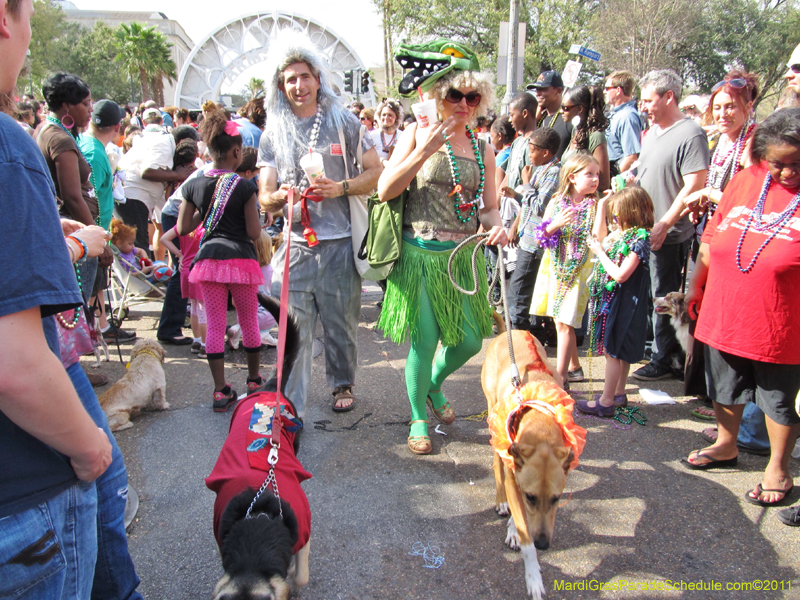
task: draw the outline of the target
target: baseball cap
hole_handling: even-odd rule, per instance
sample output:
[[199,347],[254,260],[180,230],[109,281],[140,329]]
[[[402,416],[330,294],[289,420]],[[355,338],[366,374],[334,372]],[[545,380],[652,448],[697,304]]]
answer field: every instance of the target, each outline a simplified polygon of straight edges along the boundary
[[91,122],[100,127],[107,127],[119,124],[125,114],[124,110],[120,108],[118,104],[111,100],[106,99],[102,99],[94,103],[93,109],[91,117]]
[[146,120],[153,117],[162,118],[162,115],[160,110],[156,108],[149,108],[144,111],[142,118]]
[[540,74],[535,82],[526,86],[526,90],[533,90],[537,88],[545,88],[550,87],[563,88],[564,86],[563,80],[558,72],[554,70],[541,72]]

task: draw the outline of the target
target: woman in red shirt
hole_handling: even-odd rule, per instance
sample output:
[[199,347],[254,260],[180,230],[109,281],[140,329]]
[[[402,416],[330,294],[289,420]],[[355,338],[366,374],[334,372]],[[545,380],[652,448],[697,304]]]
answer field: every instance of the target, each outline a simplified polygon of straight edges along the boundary
[[800,428],[800,420],[794,404],[800,387],[800,313],[796,308],[800,293],[800,109],[785,109],[776,112],[762,123],[755,132],[751,152],[753,165],[737,174],[725,190],[716,212],[705,230],[686,301],[690,316],[697,317],[696,338],[706,344],[706,376],[717,419],[719,434],[717,442],[702,450],[693,451],[684,462],[689,469],[702,470],[736,465],[738,452],[736,441],[744,405],[752,400],[765,412],[771,447],[771,456],[761,483],[744,496],[748,502],[764,506],[781,503],[794,484],[789,469],[789,458]]

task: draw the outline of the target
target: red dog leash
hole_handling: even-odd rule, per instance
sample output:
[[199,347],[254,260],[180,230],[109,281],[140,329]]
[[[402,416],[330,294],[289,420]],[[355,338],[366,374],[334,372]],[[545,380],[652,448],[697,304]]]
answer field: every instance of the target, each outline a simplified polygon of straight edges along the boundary
[[[257,500],[266,489],[272,487],[274,495],[279,501],[279,508],[281,519],[283,517],[278,484],[275,475],[275,466],[279,459],[279,454],[282,426],[281,408],[283,369],[285,354],[289,299],[289,272],[291,237],[291,224],[293,220],[293,212],[295,191],[293,187],[288,193],[288,213],[289,233],[285,239],[285,252],[280,300],[281,310],[279,316],[279,334],[277,353],[277,384],[270,442],[271,448],[267,460],[270,467],[267,477],[248,508],[245,518],[249,518],[252,510]],[[302,194],[301,199],[301,215],[304,213],[308,220],[307,208],[305,205],[307,194]],[[314,236],[314,245],[309,240],[309,246],[317,245],[316,237],[312,229],[311,231]]]

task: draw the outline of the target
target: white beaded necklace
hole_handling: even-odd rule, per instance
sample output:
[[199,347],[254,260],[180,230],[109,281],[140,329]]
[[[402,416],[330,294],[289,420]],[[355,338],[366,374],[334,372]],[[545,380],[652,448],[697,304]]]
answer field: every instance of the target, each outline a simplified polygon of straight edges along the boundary
[[[312,150],[316,147],[318,140],[321,126],[322,116],[322,111],[321,106],[318,105],[314,122],[311,129],[309,139],[309,149]],[[287,183],[295,188],[295,176],[299,166],[294,165],[294,167],[289,169],[289,173],[286,178],[286,183]],[[310,185],[304,170],[300,167],[299,170],[302,174],[297,186],[301,191]]]

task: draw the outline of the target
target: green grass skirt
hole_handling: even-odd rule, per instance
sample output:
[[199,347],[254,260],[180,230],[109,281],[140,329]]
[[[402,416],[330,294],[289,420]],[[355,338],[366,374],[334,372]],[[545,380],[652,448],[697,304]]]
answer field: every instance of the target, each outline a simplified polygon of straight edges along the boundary
[[[432,303],[435,318],[440,329],[440,340],[444,347],[455,347],[465,339],[465,326],[470,326],[481,340],[492,335],[492,324],[491,309],[486,298],[488,287],[483,252],[478,253],[479,292],[471,296],[461,293],[452,285],[447,272],[447,264],[455,243],[404,238],[400,257],[387,279],[387,287],[377,327],[396,344],[402,344],[410,333],[413,341],[419,339],[420,306],[419,299],[423,284]],[[460,250],[453,263],[454,276],[463,289],[474,288],[471,263],[474,244],[470,244]]]

